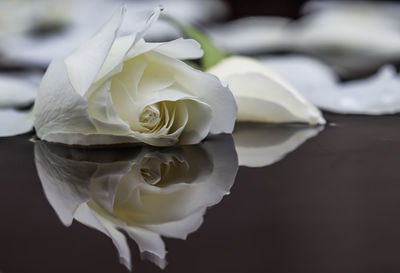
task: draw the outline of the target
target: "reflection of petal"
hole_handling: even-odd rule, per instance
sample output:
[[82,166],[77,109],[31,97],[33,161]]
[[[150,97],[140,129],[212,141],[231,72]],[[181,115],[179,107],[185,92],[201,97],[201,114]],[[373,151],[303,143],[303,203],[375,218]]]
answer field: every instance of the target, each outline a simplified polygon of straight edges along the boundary
[[[87,165],[83,167],[81,162],[67,162],[55,154],[50,153],[51,148],[43,142],[38,142],[35,146],[35,159],[37,171],[42,183],[45,194],[49,202],[54,209],[64,225],[71,225],[73,220],[74,214],[79,206],[90,198],[90,193],[88,187],[89,180],[97,168],[95,166]],[[78,172],[71,172],[72,169],[81,171]],[[48,168],[53,164],[54,168]],[[66,165],[66,168],[61,167]],[[64,180],[68,177],[67,181]]]
[[[35,160],[38,171],[47,199],[65,225],[70,225],[74,219],[109,236],[118,250],[122,263],[129,268],[131,267],[130,253],[125,236],[118,230],[123,230],[136,241],[141,252],[147,253],[151,260],[162,268],[166,265],[165,257],[166,251],[162,236],[185,239],[189,234],[197,230],[202,223],[207,208],[220,202],[224,195],[228,194],[235,178],[238,166],[237,157],[231,136],[223,135],[211,137],[200,145],[161,149],[145,146],[133,148],[106,150],[82,150],[63,145],[39,141],[35,144]],[[148,184],[144,178],[149,178],[153,174],[162,176],[153,184]],[[156,163],[163,164],[162,171],[155,173],[151,170],[158,170]]]
[[306,141],[306,140],[315,136],[321,131],[321,127],[288,126],[283,126],[246,123],[238,123],[233,134],[236,150],[238,154],[240,166],[255,167],[262,167],[270,165],[280,160],[289,153],[293,151]]
[[146,228],[164,236],[172,238],[182,239],[185,240],[187,236],[195,231],[200,227],[203,222],[203,216],[205,213],[205,209],[201,209],[185,218],[181,220],[159,224],[151,225],[147,225]]
[[82,203],[77,209],[74,216],[76,220],[87,226],[97,230],[101,232],[110,237],[113,243],[117,249],[120,257],[120,262],[125,265],[129,269],[131,269],[131,256],[129,247],[125,236],[113,226],[103,222],[98,214],[94,214],[92,210],[88,206],[86,203]]
[[29,111],[19,111],[12,109],[0,109],[0,137],[4,137],[13,136],[30,132],[33,128],[33,114]]

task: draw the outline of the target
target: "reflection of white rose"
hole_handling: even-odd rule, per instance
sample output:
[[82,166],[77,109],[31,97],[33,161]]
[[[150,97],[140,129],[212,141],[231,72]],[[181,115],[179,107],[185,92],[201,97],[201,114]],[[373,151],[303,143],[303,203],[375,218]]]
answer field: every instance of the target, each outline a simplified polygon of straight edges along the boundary
[[72,223],[73,219],[102,232],[111,238],[118,250],[122,261],[127,267],[131,267],[130,252],[125,236],[118,229],[124,230],[138,245],[141,252],[148,254],[162,267],[166,253],[164,244],[160,236],[185,239],[187,235],[200,227],[206,208],[219,203],[224,195],[228,193],[234,181],[238,166],[236,154],[231,136],[222,136],[208,140],[197,146],[186,146],[179,148],[166,148],[159,150],[147,147],[115,150],[94,150],[84,151],[66,146],[38,141],[35,147],[35,159],[37,168],[46,196],[63,223],[68,226]]
[[231,133],[236,116],[236,105],[233,97],[228,88],[223,86],[216,77],[191,68],[179,59],[198,58],[203,54],[196,41],[180,39],[165,43],[147,43],[142,38],[146,31],[159,16],[160,9],[156,9],[148,20],[143,30],[132,35],[116,38],[117,33],[122,21],[125,9],[120,9],[96,35],[64,60],[54,60],[43,79],[35,105],[35,128],[39,137],[48,141],[82,145],[144,142],[156,146],[167,146],[175,144],[197,144],[209,134]]

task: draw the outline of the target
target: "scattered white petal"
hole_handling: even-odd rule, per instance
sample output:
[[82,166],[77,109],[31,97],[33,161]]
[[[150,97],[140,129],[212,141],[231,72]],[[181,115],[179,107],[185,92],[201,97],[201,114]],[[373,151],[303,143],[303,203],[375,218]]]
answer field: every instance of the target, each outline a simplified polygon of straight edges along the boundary
[[[152,0],[128,1],[102,0],[73,0],[67,1],[57,0],[57,12],[46,12],[45,8],[32,9],[33,2],[49,2],[47,1],[29,1],[24,5],[20,5],[25,10],[20,17],[14,15],[16,23],[10,25],[19,27],[14,32],[18,31],[21,35],[10,35],[0,43],[0,50],[8,60],[14,63],[29,64],[47,66],[52,59],[64,57],[66,52],[70,52],[95,32],[101,24],[109,18],[110,11],[115,10],[122,5],[126,5],[130,11],[126,16],[130,18],[121,26],[121,34],[123,35],[138,31],[141,24],[151,10],[158,5],[163,5],[164,13],[182,22],[196,23],[224,18],[228,13],[228,6],[221,0],[204,0],[200,1],[194,0]],[[64,24],[62,31],[52,33],[38,38],[25,32],[30,29],[19,29],[20,26],[30,26],[42,18],[46,18],[51,14],[57,14],[54,18],[50,18],[49,23],[60,23]],[[159,20],[154,25],[146,34],[145,38],[154,41],[160,41],[180,38],[180,33],[174,26],[167,22]],[[10,9],[4,6],[4,1],[0,1],[0,18],[4,11],[10,15]],[[26,24],[22,23],[21,19],[31,20]],[[96,9],[96,16],[91,16]],[[2,33],[0,29],[0,38]]]
[[208,28],[207,33],[216,45],[226,52],[242,54],[262,52],[280,50],[290,47],[292,40],[289,30],[290,19],[279,17],[247,17]]
[[287,57],[264,57],[259,59],[272,69],[293,86],[309,101],[321,109],[336,113],[347,114],[364,114],[373,115],[392,114],[400,112],[400,76],[393,67],[389,66],[384,67],[375,75],[369,78],[365,79],[341,83],[329,67],[318,61],[310,58],[298,56],[291,56]]
[[369,78],[362,80],[353,81],[341,84],[336,88],[328,89],[319,93],[314,93],[312,100],[321,108],[332,112],[344,114],[364,114],[373,115],[392,114],[400,112],[400,77],[395,68],[391,66],[385,66],[375,75]]
[[287,18],[265,17],[250,17],[209,27],[207,31],[216,45],[227,52],[235,54],[248,54],[265,53],[277,51],[306,53],[320,58],[328,63],[342,76],[350,76],[354,73],[361,72],[367,72],[378,67],[389,60],[397,59],[400,54],[400,22],[398,14],[400,9],[400,4],[392,2],[344,1],[313,1],[304,5],[303,16],[297,20],[291,20]]
[[368,53],[372,56],[379,56],[382,58],[395,56],[400,54],[400,22],[396,13],[392,11],[380,9],[380,5],[361,3],[356,4],[352,3],[340,3],[318,11],[309,13],[299,21],[298,25],[293,28],[297,33],[296,38],[298,47],[306,51],[319,50],[347,52],[347,53],[358,52]]
[[27,133],[33,130],[33,113],[30,111],[20,111],[12,109],[0,109],[0,137],[7,137],[14,136]]
[[36,97],[39,86],[40,73],[28,73],[10,74],[2,73],[0,76],[0,108],[4,108],[23,107],[28,106],[33,103]]

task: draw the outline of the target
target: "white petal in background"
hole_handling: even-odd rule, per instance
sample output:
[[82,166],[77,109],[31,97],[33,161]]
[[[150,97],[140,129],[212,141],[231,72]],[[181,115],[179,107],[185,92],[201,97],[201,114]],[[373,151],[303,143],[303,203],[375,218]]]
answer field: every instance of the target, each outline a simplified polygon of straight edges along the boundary
[[[121,28],[121,35],[136,32],[141,26],[143,21],[154,7],[161,4],[164,9],[164,13],[173,17],[180,21],[194,23],[224,18],[228,12],[227,6],[221,0],[205,0],[201,1],[191,0],[168,0],[164,1],[156,0],[125,1],[99,0],[74,0],[70,1],[55,1],[58,5],[57,9],[62,11],[63,18],[62,22],[64,25],[62,31],[51,33],[37,37],[29,35],[25,32],[21,32],[20,35],[12,35],[0,43],[0,52],[4,54],[4,59],[10,62],[26,64],[26,63],[44,66],[48,65],[52,59],[59,57],[64,57],[66,53],[70,52],[94,33],[95,33],[99,26],[110,17],[110,11],[114,11],[122,5],[126,5],[130,11],[127,15],[128,20],[125,21]],[[145,38],[148,40],[158,41],[177,38],[181,36],[178,30],[170,24],[160,19],[147,34]],[[3,11],[9,13],[13,10],[2,8],[3,2],[0,2],[0,18]],[[30,1],[25,3],[29,9],[30,5],[34,5]],[[91,16],[94,8],[96,11],[96,17]],[[55,22],[49,19],[48,24]],[[86,20],[90,15],[91,20]],[[41,16],[42,12],[36,15]],[[46,3],[44,7],[49,7]],[[61,23],[57,21],[54,23]]]
[[33,128],[33,113],[30,111],[19,111],[12,109],[0,109],[0,137],[6,137],[18,135],[30,132]]
[[336,113],[345,114],[364,114],[373,115],[392,114],[400,112],[400,76],[393,67],[389,66],[384,67],[375,75],[369,78],[365,79],[347,82],[339,82],[333,71],[326,65],[314,59],[301,56],[287,56],[285,57],[263,57],[259,59],[286,80],[309,101],[321,109]]
[[23,107],[28,106],[33,103],[36,97],[42,73],[15,73],[11,74],[7,73],[0,73],[0,108]]
[[289,32],[290,23],[290,19],[281,17],[246,17],[222,24],[216,25],[207,29],[207,33],[213,42],[224,51],[237,54],[244,54],[248,53],[252,54],[260,52],[260,53],[277,50],[283,50],[290,47],[292,41],[292,37]]
[[328,1],[326,5],[319,3],[319,8],[313,7],[313,1],[304,7],[305,16],[294,29],[300,35],[296,37],[299,47],[304,48],[327,49],[352,52],[355,51],[367,53],[383,57],[387,56],[392,57],[400,54],[400,19],[398,18],[399,4],[389,3],[372,3],[362,2],[340,1],[334,3]]
[[255,167],[263,167],[268,166],[277,162],[284,158],[287,154],[295,150],[306,141],[311,138],[317,136],[320,131],[323,130],[323,127],[312,127],[296,125],[273,125],[250,123],[237,123],[233,135],[240,166]]
[[375,75],[367,79],[360,80],[339,84],[337,88],[329,90],[315,97],[320,108],[333,112],[343,114],[366,114],[371,115],[394,114],[400,112],[400,77],[395,68],[391,66],[385,66]]
[[0,137],[4,137],[13,136],[30,132],[33,128],[33,113],[29,110],[19,110],[13,109],[19,107],[27,107],[32,105],[36,96],[39,83],[42,74],[33,72],[31,73],[18,73],[10,74],[6,73],[0,74]]
[[295,21],[286,18],[266,17],[249,17],[226,23],[212,26],[207,29],[208,34],[219,47],[230,53],[237,54],[249,54],[264,53],[272,51],[287,51],[307,53],[321,58],[328,62],[342,75],[351,75],[352,71],[373,69],[385,62],[394,58],[398,59],[400,55],[400,20],[398,14],[400,3],[356,1],[314,1],[305,5],[303,11],[303,17]]

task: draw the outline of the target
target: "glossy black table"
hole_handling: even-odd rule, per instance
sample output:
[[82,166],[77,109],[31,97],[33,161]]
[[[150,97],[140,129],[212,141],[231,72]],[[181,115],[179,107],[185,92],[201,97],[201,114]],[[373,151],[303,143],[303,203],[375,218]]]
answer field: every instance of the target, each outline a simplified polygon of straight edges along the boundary
[[[325,114],[330,123],[323,131],[278,162],[263,168],[240,167],[230,193],[219,204],[208,209],[202,225],[185,240],[163,238],[168,250],[167,256],[168,264],[163,272],[262,272],[293,273],[297,272],[320,273],[365,273],[400,272],[400,116],[363,117]],[[0,273],[39,272],[129,272],[119,261],[117,252],[109,237],[75,221],[70,227],[64,226],[47,200],[37,173],[34,160],[34,143],[29,140],[33,135],[0,139],[0,220]],[[134,241],[127,239],[132,251],[132,272],[162,272],[157,266],[140,258],[140,253]]]

